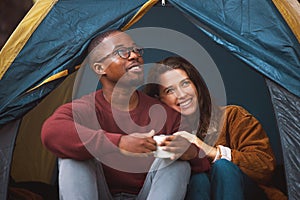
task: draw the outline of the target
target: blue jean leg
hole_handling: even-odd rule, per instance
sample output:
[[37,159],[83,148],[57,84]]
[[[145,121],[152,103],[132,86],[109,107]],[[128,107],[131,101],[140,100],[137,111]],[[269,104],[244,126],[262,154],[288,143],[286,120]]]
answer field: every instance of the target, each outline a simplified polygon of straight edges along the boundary
[[168,159],[156,159],[153,164],[151,168],[151,172],[149,172],[145,181],[144,185],[137,198],[137,200],[182,200],[184,199],[189,181],[191,169],[189,163],[185,161],[172,161]]
[[191,168],[188,162],[182,161],[175,161],[160,159],[155,160],[151,168],[152,171],[148,173],[147,177],[140,193],[137,195],[122,193],[112,196],[107,185],[101,163],[94,160],[82,161],[78,161],[70,159],[59,159],[59,181],[60,199],[63,200],[94,200],[98,199],[113,200],[131,200],[135,199],[146,200],[183,200],[184,198],[189,180]]
[[220,159],[213,164],[211,171],[211,178],[210,176],[211,184],[211,193],[212,199],[217,200],[237,200],[250,199],[261,200],[266,199],[264,192],[258,187],[256,183],[240,170],[238,166],[233,163],[229,161],[224,159]]
[[194,174],[191,176],[187,191],[186,200],[209,200],[210,198],[210,183],[209,178],[207,173],[197,173],[199,174]]

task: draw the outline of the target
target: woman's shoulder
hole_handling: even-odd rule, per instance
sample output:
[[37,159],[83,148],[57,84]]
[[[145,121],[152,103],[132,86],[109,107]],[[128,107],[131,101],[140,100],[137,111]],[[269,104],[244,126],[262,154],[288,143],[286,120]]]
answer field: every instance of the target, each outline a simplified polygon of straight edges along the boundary
[[226,105],[228,106],[224,106],[222,109],[225,114],[226,121],[237,122],[242,121],[240,120],[244,120],[251,121],[256,120],[256,119],[248,110],[243,107],[239,105]]
[[224,106],[223,109],[226,113],[228,115],[240,115],[247,116],[251,115],[251,113],[243,107],[239,105],[226,105],[228,106]]

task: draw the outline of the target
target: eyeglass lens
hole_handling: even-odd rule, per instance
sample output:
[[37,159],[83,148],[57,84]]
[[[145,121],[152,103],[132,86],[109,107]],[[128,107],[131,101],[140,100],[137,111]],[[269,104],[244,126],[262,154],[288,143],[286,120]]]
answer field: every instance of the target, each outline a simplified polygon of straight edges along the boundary
[[137,47],[131,47],[127,48],[123,48],[116,50],[117,54],[122,58],[126,59],[130,57],[131,53],[132,52],[133,52],[139,55],[140,56],[142,56],[144,52],[143,48]]

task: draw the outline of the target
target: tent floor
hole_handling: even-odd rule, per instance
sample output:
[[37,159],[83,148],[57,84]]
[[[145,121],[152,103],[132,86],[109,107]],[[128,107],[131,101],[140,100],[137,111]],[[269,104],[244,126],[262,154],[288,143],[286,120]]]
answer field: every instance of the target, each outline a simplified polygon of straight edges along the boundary
[[[56,184],[53,185],[47,184],[40,182],[14,182],[11,178],[9,186],[8,196],[7,200],[40,200],[57,200],[59,199],[58,190],[58,185]],[[284,173],[284,167],[281,165],[277,165],[277,167],[274,174],[272,182],[276,188],[280,189],[283,193],[287,195],[286,181]]]
[[40,182],[18,182],[18,183],[11,181],[10,186],[9,184],[8,196],[7,200],[54,200],[58,200],[59,199],[58,194],[58,189],[57,185],[52,185]]

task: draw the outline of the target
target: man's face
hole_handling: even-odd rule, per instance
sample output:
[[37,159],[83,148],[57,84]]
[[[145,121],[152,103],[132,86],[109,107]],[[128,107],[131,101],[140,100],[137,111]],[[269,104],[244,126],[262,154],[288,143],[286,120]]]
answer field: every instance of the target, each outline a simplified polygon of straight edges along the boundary
[[102,77],[110,82],[110,83],[115,84],[118,82],[118,84],[135,87],[142,83],[143,83],[144,72],[143,71],[143,66],[144,62],[142,56],[138,53],[136,48],[139,48],[134,42],[128,34],[121,32],[119,33],[113,33],[104,39],[100,45],[102,47],[96,47],[97,51],[101,52],[99,58],[100,62],[99,63],[103,69]]

